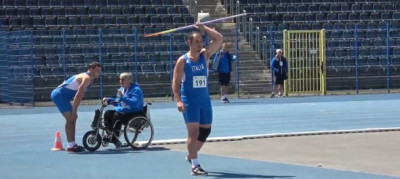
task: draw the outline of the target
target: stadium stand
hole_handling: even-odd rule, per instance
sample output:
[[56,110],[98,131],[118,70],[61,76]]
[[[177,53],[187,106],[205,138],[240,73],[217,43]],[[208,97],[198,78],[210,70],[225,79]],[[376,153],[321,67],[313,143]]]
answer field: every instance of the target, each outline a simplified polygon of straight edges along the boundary
[[[102,61],[104,68],[103,96],[108,95],[115,95],[115,86],[118,81],[118,73],[125,71],[135,72],[146,93],[146,96],[162,96],[169,93],[170,87],[170,76],[166,64],[171,62],[170,58],[164,54],[169,54],[169,36],[144,39],[140,37],[144,32],[149,33],[194,23],[194,17],[190,15],[187,8],[181,0],[87,0],[83,1],[77,0],[2,0],[0,4],[1,8],[0,12],[1,30],[5,32],[15,32],[19,31],[32,33],[32,58],[26,60],[34,63],[22,65],[18,61],[17,54],[2,52],[2,56],[9,55],[8,66],[12,67],[31,68],[35,101],[48,101],[50,97],[50,92],[66,78],[76,73],[85,71],[85,66],[92,61]],[[185,36],[183,32],[174,35],[173,42],[175,48],[183,45]],[[99,80],[90,87],[95,92],[86,98],[100,98]],[[8,37],[10,41],[20,42],[25,36],[14,35],[10,36],[5,35],[1,37]],[[138,34],[137,49],[135,49],[135,28]],[[183,54],[187,49],[173,48],[179,53]],[[137,68],[133,67],[136,65],[135,56],[139,62]]]
[[[336,0],[325,0],[321,1],[305,0],[239,0],[240,4],[240,12],[245,11],[250,14],[248,21],[251,17],[253,25],[253,33],[258,26],[261,34],[260,39],[264,36],[268,37],[267,48],[270,48],[269,44],[273,44],[273,48],[282,48],[282,35],[281,31],[284,29],[293,30],[318,30],[322,28],[326,29],[326,53],[328,84],[328,90],[354,89],[356,60],[358,61],[359,69],[360,87],[365,89],[376,88],[385,88],[386,84],[386,66],[388,58],[390,62],[390,71],[391,75],[399,75],[400,73],[398,64],[399,46],[398,42],[400,33],[399,18],[400,2],[396,0],[374,1],[376,0],[352,0],[348,1]],[[255,32],[252,38],[257,39]],[[269,38],[272,32],[274,38]],[[247,33],[246,38],[251,38]]]
[[[34,89],[25,91],[35,95],[33,101],[47,101],[51,90],[69,76],[85,70],[84,66],[93,61],[100,61],[104,64],[103,91],[99,89],[100,81],[95,82],[91,87],[93,91],[87,98],[97,99],[101,96],[115,95],[116,74],[128,70],[135,73],[146,92],[146,96],[163,96],[170,94],[170,75],[173,62],[178,56],[188,50],[184,43],[185,31],[172,34],[172,60],[170,57],[169,36],[160,36],[152,38],[135,37],[135,28],[137,34],[150,33],[194,23],[196,17],[188,12],[189,10],[182,0],[0,0],[1,41],[0,60],[0,88],[6,89],[7,81],[16,76],[22,76],[26,85]],[[389,57],[391,75],[400,75],[400,2],[396,0],[252,0],[240,0],[240,13],[244,10],[249,13],[248,20],[252,18],[253,32],[259,27],[260,33],[259,40],[266,36],[266,49],[282,48],[283,29],[296,30],[325,29],[326,33],[328,90],[353,89],[357,64],[359,68],[360,82],[362,88],[384,88],[387,61]],[[257,38],[256,33],[246,32],[245,38]],[[13,96],[4,91],[0,99],[7,99]],[[258,53],[265,58],[260,49]],[[251,44],[255,50],[257,44]]]

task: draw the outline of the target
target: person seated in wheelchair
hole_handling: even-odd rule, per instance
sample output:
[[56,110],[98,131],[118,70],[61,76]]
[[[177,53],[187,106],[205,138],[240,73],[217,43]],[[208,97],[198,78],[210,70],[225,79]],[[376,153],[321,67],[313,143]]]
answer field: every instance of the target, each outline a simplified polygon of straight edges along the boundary
[[113,110],[107,110],[104,114],[104,124],[108,135],[113,134],[110,142],[114,143],[117,148],[121,147],[121,143],[118,139],[121,130],[122,124],[126,124],[129,120],[139,115],[143,115],[144,105],[144,95],[138,83],[133,81],[133,77],[132,73],[126,72],[121,73],[119,77],[120,87],[117,91],[117,95],[116,98],[110,97],[104,97],[102,102],[107,102],[107,104],[111,104],[115,106]]

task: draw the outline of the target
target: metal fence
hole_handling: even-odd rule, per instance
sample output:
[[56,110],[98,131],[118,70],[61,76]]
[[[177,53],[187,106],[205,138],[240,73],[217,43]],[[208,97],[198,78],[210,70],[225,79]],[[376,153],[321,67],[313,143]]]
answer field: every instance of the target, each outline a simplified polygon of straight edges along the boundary
[[19,103],[23,104],[28,103],[34,103],[33,94],[33,77],[34,73],[33,71],[32,50],[32,32],[0,32],[0,95],[1,99],[10,103]]
[[[297,22],[295,18],[285,22],[285,18],[278,20],[271,19],[267,20],[263,19],[267,15],[254,13],[250,13],[248,16],[238,19],[241,33],[265,62],[269,66],[270,60],[274,57],[276,49],[283,48],[283,30],[318,30],[325,29],[326,33],[326,42],[327,91],[346,90],[353,90],[357,93],[361,90],[384,90],[388,92],[392,89],[400,87],[397,82],[400,76],[400,23],[396,20],[390,19],[380,20],[367,20],[344,19],[331,22],[327,20],[320,22],[308,22],[305,20]],[[225,9],[232,14],[237,14],[246,12],[245,8],[253,7],[246,5],[242,5],[239,1],[231,0],[223,0]]]
[[[132,72],[136,81],[140,83],[147,97],[172,96],[171,85],[173,68],[176,60],[189,50],[186,40],[186,35],[190,30],[148,38],[142,35],[161,31],[166,29],[148,28],[141,29],[133,28],[113,28],[101,29],[87,28],[83,29],[78,28],[62,30],[41,30],[14,32],[0,32],[1,41],[0,60],[0,86],[1,94],[0,101],[4,102],[25,104],[40,101],[49,101],[51,91],[69,77],[87,70],[87,65],[93,61],[101,62],[103,69],[103,75],[91,85],[89,92],[85,95],[85,99],[99,99],[105,96],[114,96],[119,83],[119,74],[123,72]],[[210,89],[211,93],[218,93],[219,87],[215,76],[211,76]],[[205,46],[209,39],[205,35]],[[24,83],[20,83],[23,78]]]
[[[326,52],[327,90],[354,90],[358,93],[359,90],[370,89],[384,89],[389,93],[391,88],[400,88],[394,81],[398,81],[399,76],[400,50],[398,42],[400,39],[400,29],[392,28],[389,22],[383,25],[374,29],[362,27],[356,24],[352,29],[330,29],[326,30],[326,42],[325,40]],[[253,25],[250,18],[249,29],[256,29],[255,33],[250,32],[250,38],[247,38],[268,65],[271,58],[272,59],[277,48],[282,48],[282,32],[272,30],[275,26],[266,27],[267,31],[258,30],[262,28]]]

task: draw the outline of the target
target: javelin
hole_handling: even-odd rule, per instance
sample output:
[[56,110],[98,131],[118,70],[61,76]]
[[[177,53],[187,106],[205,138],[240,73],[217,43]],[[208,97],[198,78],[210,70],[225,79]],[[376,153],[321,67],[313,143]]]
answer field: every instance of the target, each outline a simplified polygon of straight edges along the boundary
[[[145,35],[144,37],[151,37],[166,34],[173,32],[187,29],[195,27],[194,23],[193,25],[190,25],[176,28],[159,32]],[[241,13],[243,14],[239,14],[231,16],[220,18],[208,21],[203,22],[199,23],[205,25],[207,24],[210,24],[216,22],[218,22],[239,17],[246,15],[246,13]]]

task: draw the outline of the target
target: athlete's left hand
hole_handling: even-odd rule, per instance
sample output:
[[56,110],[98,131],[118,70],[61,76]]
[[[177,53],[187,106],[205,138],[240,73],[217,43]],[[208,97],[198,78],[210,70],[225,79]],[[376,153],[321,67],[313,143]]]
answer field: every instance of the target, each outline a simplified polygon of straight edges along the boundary
[[196,22],[195,27],[202,31],[206,30],[205,29],[205,26],[199,22]]

